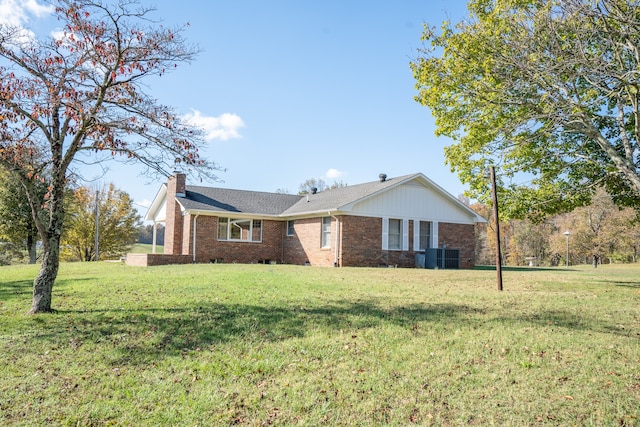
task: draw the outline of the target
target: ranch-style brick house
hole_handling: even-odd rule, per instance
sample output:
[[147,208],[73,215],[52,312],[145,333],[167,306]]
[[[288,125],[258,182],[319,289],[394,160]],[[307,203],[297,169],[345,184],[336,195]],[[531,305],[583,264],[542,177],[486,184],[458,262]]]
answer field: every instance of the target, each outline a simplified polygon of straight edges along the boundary
[[128,254],[127,264],[144,266],[177,263],[281,263],[316,266],[385,266],[414,267],[420,255],[426,253],[432,267],[441,267],[454,268],[470,268],[474,266],[475,252],[474,225],[484,219],[421,173],[391,178],[381,173],[376,181],[301,195],[295,195],[187,185],[185,174],[175,173],[162,185],[144,219],[165,224],[164,254]]

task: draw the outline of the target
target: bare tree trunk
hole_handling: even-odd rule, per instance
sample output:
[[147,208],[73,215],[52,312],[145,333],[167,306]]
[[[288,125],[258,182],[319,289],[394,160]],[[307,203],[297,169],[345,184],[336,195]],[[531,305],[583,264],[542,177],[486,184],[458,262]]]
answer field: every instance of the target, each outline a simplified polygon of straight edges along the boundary
[[[43,257],[39,273],[34,281],[32,307],[29,314],[52,312],[52,291],[58,272],[60,260],[60,243],[65,213],[64,208],[64,179],[59,179],[53,186],[50,199],[50,210],[49,221],[47,225],[39,223],[39,230],[43,246]],[[59,176],[65,176],[60,173]]]
[[29,314],[48,312],[52,312],[52,291],[55,280],[57,276],[59,265],[59,237],[53,235],[46,244],[40,270],[34,281],[33,297],[32,302],[32,307]]
[[36,250],[37,240],[34,235],[29,234],[27,237],[27,248],[29,256],[29,264],[35,264],[37,260],[37,255]]

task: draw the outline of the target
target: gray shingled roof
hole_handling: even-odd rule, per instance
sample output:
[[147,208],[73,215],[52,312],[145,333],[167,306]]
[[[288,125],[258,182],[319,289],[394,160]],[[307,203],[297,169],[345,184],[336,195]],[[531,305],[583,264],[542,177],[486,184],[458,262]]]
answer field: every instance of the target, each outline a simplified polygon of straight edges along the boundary
[[263,215],[278,215],[293,205],[300,200],[302,196],[283,194],[230,189],[196,186],[187,185],[186,190],[186,196],[178,199],[179,201],[186,210],[205,210],[252,214]]
[[179,201],[186,210],[214,211],[262,215],[287,216],[301,215],[338,209],[390,187],[414,178],[421,174],[412,174],[399,177],[390,178],[385,181],[377,181],[327,190],[315,194],[303,195],[293,195],[197,186],[186,186],[186,197],[178,197]]
[[421,174],[412,174],[399,177],[389,178],[384,181],[376,181],[355,185],[337,188],[323,191],[316,194],[309,194],[308,202],[306,196],[300,201],[283,212],[284,215],[299,215],[307,213],[335,210],[377,193],[385,189],[419,176]]

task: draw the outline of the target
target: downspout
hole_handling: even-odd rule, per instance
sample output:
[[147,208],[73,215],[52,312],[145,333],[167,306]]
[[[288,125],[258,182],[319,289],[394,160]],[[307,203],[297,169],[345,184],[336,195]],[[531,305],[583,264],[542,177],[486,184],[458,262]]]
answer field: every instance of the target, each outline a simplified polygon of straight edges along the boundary
[[330,217],[335,219],[336,223],[336,231],[335,244],[334,263],[334,267],[338,267],[339,265],[340,253],[339,244],[340,228],[340,224],[339,219],[335,216],[331,214],[331,211],[327,211]]
[[195,265],[196,261],[196,240],[197,222],[198,214],[196,214],[193,221],[193,262]]

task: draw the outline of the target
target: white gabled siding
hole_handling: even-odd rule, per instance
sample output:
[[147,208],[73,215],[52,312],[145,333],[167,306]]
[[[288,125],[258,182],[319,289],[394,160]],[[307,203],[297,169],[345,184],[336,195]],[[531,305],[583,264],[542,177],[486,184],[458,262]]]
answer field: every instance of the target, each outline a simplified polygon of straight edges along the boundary
[[166,198],[162,203],[160,207],[156,212],[156,216],[152,219],[157,222],[162,222],[166,221]]
[[470,224],[474,224],[474,218],[466,211],[449,199],[437,192],[418,183],[408,183],[392,189],[381,194],[367,199],[353,206],[352,213],[368,216],[388,218],[418,218],[423,220]]

